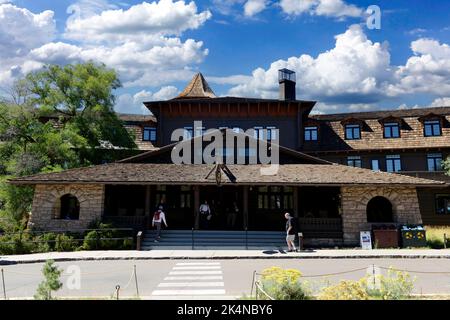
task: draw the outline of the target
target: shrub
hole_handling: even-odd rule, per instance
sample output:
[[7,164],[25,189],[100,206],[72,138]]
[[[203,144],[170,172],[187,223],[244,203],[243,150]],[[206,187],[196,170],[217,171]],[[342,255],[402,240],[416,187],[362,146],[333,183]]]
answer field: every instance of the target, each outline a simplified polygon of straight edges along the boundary
[[374,288],[369,288],[367,285],[367,277],[362,280],[366,285],[367,291],[370,296],[374,298],[385,300],[398,300],[405,299],[411,296],[412,291],[414,287],[414,280],[407,272],[397,271],[391,267],[388,271],[386,276],[382,275],[377,276],[379,281],[376,282],[380,283]]
[[[301,275],[300,271],[293,269],[289,269],[285,270],[278,267],[274,267],[263,270],[262,274],[261,283],[262,289],[270,296],[276,300],[305,300],[310,299],[310,293],[305,282],[301,282]],[[266,296],[262,295],[263,299]]]
[[72,236],[70,236],[63,234],[59,234],[56,236],[55,249],[55,250],[60,252],[65,251],[75,251],[77,248],[77,243]]
[[450,226],[426,226],[427,245],[432,248],[436,249],[440,249],[444,248],[444,234],[448,235],[447,236],[447,248],[449,248],[450,246]]
[[[58,236],[54,233],[44,233],[36,238],[37,241],[38,239],[37,250],[39,252],[47,252],[54,251],[55,249],[56,237]],[[40,242],[40,241],[42,241],[44,242]]]
[[338,284],[324,288],[319,295],[317,299],[324,300],[368,300],[369,296],[366,290],[366,284],[362,281],[357,281],[341,280]]
[[8,255],[17,254],[27,254],[33,252],[33,244],[29,242],[31,238],[29,234],[25,232],[19,232],[21,233],[6,234],[0,237],[0,254]]
[[42,271],[45,279],[40,283],[34,296],[35,300],[53,300],[52,292],[58,290],[62,287],[62,283],[60,281],[60,276],[63,271],[59,269],[54,265],[54,261],[48,260],[45,264]]

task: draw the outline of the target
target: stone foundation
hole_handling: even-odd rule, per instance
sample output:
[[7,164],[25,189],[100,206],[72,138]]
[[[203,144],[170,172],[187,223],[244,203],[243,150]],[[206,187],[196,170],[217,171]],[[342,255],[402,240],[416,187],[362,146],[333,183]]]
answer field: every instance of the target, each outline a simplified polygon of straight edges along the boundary
[[360,231],[371,231],[371,223],[367,223],[367,215],[366,211],[368,202],[373,198],[377,196],[383,196],[391,202],[394,216],[394,222],[404,224],[421,224],[422,222],[417,194],[416,187],[341,187],[341,196],[344,244],[347,245],[359,245]]
[[[29,227],[38,230],[76,230],[87,228],[93,220],[100,219],[103,213],[104,201],[104,185],[79,184],[81,185],[36,185]],[[78,198],[80,205],[80,212],[78,220],[68,220],[58,219],[60,207],[60,198],[68,193]]]

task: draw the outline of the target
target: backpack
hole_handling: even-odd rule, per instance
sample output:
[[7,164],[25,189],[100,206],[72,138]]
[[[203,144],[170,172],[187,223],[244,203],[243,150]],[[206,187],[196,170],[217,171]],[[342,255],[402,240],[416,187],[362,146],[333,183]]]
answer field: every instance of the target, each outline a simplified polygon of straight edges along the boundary
[[158,211],[154,213],[154,217],[153,218],[155,221],[160,219],[160,212]]

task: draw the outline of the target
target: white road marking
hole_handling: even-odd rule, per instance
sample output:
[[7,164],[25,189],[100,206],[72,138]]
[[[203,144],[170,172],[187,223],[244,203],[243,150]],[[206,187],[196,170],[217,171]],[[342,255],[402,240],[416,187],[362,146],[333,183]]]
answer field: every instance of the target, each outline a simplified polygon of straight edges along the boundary
[[175,265],[180,266],[205,266],[220,265],[220,263],[218,262],[189,262],[185,263],[178,263]]
[[169,275],[211,275],[216,274],[214,275],[222,274],[222,271],[218,270],[213,270],[215,271],[173,271],[169,272]]
[[181,266],[179,267],[174,267],[173,270],[208,270],[221,269],[221,267],[219,266]]
[[165,295],[220,295],[225,294],[225,290],[223,289],[195,289],[191,290],[157,290],[153,291],[152,295],[156,296]]
[[161,283],[157,286],[159,287],[222,287],[224,286],[224,282],[172,282],[168,283]]
[[172,277],[168,277],[164,278],[164,281],[184,280],[223,280],[223,276],[174,276]]

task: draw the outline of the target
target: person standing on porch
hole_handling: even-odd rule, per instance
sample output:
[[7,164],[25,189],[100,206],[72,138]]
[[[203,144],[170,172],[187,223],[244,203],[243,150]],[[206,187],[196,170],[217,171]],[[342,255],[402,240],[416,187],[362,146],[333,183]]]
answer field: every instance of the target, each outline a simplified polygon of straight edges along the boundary
[[227,221],[227,225],[232,228],[234,228],[236,223],[237,217],[239,213],[239,208],[236,202],[237,201],[234,201],[232,206],[229,212],[228,211]]
[[156,227],[156,233],[155,242],[158,242],[160,238],[161,232],[161,226],[163,221],[166,228],[168,227],[168,226],[166,221],[164,212],[160,209],[154,213],[152,221],[152,227]]
[[294,220],[296,218],[292,217],[291,217],[290,213],[285,213],[285,217],[287,221],[286,224],[286,240],[288,247],[288,251],[291,252],[295,252],[297,251],[294,243],[295,239],[295,235],[297,231],[296,224]]
[[203,204],[200,205],[199,209],[201,224],[201,228],[204,229],[208,229],[209,225],[209,221],[210,221],[212,216],[211,214],[211,210],[208,204],[207,200],[205,200]]

